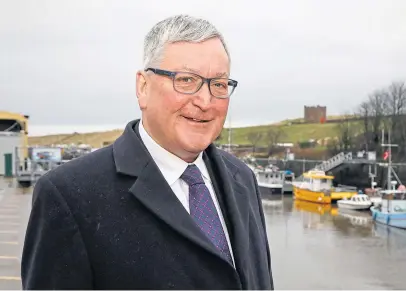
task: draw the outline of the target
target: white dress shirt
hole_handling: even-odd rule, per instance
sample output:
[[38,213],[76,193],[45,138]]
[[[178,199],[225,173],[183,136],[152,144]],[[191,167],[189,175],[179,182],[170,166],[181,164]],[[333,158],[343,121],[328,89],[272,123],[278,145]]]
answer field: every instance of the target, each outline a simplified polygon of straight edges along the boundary
[[[189,164],[166,150],[154,141],[150,135],[146,131],[141,120],[139,124],[139,132],[142,140],[164,177],[176,196],[190,215],[189,198],[189,187],[187,183],[180,178]],[[234,259],[229,236],[221,209],[214,191],[208,171],[202,157],[202,153],[200,153],[197,159],[193,163],[198,167],[202,174],[205,184],[208,188],[220,219],[227,241],[233,261],[234,263]]]

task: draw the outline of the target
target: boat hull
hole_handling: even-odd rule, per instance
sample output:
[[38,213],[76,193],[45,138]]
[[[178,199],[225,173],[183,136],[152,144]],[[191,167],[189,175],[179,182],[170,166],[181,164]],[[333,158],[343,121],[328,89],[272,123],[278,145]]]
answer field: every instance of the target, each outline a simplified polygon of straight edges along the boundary
[[264,199],[268,199],[272,198],[273,195],[278,194],[282,194],[282,186],[264,186],[260,184],[259,183],[259,188],[261,195],[262,198]]
[[371,207],[372,216],[373,220],[377,222],[378,223],[385,224],[390,226],[399,228],[406,229],[406,212],[398,213],[384,213],[378,210],[377,207]]
[[372,205],[372,203],[359,204],[357,203],[352,203],[349,201],[339,201],[341,200],[337,201],[337,204],[339,208],[353,210],[365,210],[370,209],[370,208]]
[[331,202],[331,197],[326,195],[322,192],[311,191],[311,190],[300,188],[296,186],[293,186],[293,191],[295,199],[317,203],[328,204],[332,203]]

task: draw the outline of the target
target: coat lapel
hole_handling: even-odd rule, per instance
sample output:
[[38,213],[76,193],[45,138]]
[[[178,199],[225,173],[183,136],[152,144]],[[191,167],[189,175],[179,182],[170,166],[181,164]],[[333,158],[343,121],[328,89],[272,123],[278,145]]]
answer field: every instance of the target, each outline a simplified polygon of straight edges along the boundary
[[150,210],[153,214],[159,218],[170,227],[189,240],[215,255],[223,259],[219,252],[198,227],[184,207],[175,195],[170,187],[155,164],[151,161],[145,168],[141,175],[137,179],[130,190],[134,196]]
[[248,195],[256,195],[253,193],[249,193],[249,189],[239,182],[239,168],[231,162],[223,155],[221,155],[214,145],[210,145],[205,154],[204,157],[206,164],[210,164],[212,179],[216,179],[218,186],[217,195],[223,195],[226,209],[222,211],[227,213],[229,222],[228,229],[230,233],[230,238],[237,270],[241,276],[245,274],[249,243],[248,239],[249,235],[249,231],[248,227],[249,223],[249,204]]
[[113,153],[116,165],[116,169],[119,173],[135,177],[135,182],[129,190],[134,196],[139,201],[157,217],[174,230],[185,238],[227,262],[207,237],[202,232],[173,192],[142,142],[137,133],[138,120],[128,124],[124,132],[113,145]]

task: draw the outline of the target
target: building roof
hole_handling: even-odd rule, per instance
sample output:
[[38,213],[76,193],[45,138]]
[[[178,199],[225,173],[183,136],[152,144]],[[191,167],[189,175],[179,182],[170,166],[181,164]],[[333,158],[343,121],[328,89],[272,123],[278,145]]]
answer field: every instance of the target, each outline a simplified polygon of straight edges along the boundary
[[0,111],[0,120],[8,119],[20,121],[26,121],[30,118],[28,117],[30,116],[17,113],[10,112],[4,111]]

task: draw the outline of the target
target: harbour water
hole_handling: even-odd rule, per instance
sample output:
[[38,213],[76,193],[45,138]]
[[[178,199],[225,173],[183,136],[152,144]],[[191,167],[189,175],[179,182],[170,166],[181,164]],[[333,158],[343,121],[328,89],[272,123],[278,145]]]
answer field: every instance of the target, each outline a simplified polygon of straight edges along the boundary
[[374,223],[369,211],[360,212],[356,211],[349,211],[343,212],[335,206],[322,206],[314,203],[294,201],[291,196],[277,197],[272,200],[263,200],[272,258],[273,273],[276,289],[376,289],[406,289],[405,275],[406,265],[406,231]]
[[[351,212],[342,213],[335,207],[323,206],[311,203],[294,201],[291,196],[275,196],[274,200],[263,200],[271,252],[274,281],[276,289],[319,289],[406,289],[404,274],[406,263],[406,231],[374,224],[368,211],[363,213]],[[0,289],[21,289],[20,270],[21,251],[30,209],[32,189],[16,188],[13,182],[0,179]]]

